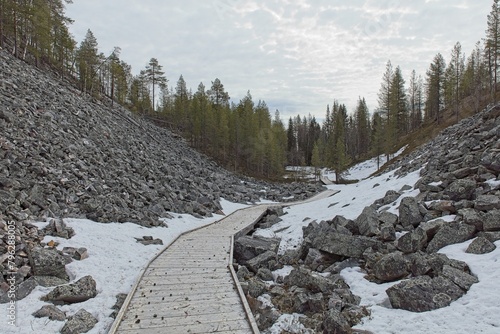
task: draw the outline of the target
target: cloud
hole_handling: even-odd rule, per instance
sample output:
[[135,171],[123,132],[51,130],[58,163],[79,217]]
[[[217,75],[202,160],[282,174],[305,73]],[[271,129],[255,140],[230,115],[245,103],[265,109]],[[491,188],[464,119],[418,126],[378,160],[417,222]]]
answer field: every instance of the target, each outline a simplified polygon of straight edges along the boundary
[[110,52],[114,46],[122,47],[122,58],[132,66],[135,73],[144,67],[151,57],[156,57],[164,67],[171,86],[183,74],[188,86],[195,90],[201,80],[208,87],[217,76],[236,103],[250,90],[254,99],[265,99],[271,110],[279,108],[285,118],[295,113],[307,114],[311,113],[322,119],[327,105],[337,99],[351,110],[355,107],[359,96],[365,97],[372,112],[377,106],[377,94],[386,63],[389,58],[395,66],[400,65],[407,79],[413,69],[423,75],[436,53],[441,52],[446,58],[457,41],[461,41],[465,52],[471,52],[475,43],[483,37],[490,6],[475,0],[448,1],[356,0],[216,0],[209,1],[187,0],[180,2],[148,0],[87,0],[68,5],[68,15],[76,20],[71,30],[80,41],[88,27],[93,31],[103,52]]

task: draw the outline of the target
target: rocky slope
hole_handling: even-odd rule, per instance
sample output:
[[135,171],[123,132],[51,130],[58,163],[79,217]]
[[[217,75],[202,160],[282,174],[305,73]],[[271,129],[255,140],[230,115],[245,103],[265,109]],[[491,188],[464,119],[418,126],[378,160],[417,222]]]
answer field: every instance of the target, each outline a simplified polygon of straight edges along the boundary
[[[447,306],[468,292],[471,286],[479,281],[466,263],[451,259],[437,252],[445,246],[474,239],[466,252],[476,254],[485,254],[496,249],[495,241],[500,240],[500,106],[494,106],[443,131],[437,138],[396,162],[391,168],[400,176],[420,170],[420,178],[416,184],[388,191],[383,198],[377,199],[352,221],[338,215],[327,221],[314,222],[303,228],[304,242],[299,250],[288,251],[282,255],[277,254],[279,240],[245,237],[236,240],[236,257],[240,265],[238,274],[246,290],[261,330],[267,328],[283,313],[297,313],[307,315],[301,320],[309,333],[353,333],[352,327],[369,314],[369,310],[360,305],[360,298],[353,295],[339,274],[342,269],[351,266],[360,266],[366,273],[366,278],[377,283],[401,281],[387,290],[387,304],[394,308],[417,312],[429,311]],[[294,269],[287,277],[271,284],[263,282],[273,279],[272,271],[284,265],[293,265]],[[402,190],[419,189],[419,195],[415,197],[403,197]],[[391,213],[386,209],[398,205],[398,214]],[[268,217],[261,222],[268,228]],[[271,221],[277,221],[274,211]]]
[[137,222],[145,225],[158,223],[158,217],[164,217],[169,211],[195,214],[205,216],[220,209],[219,201],[221,197],[234,202],[251,202],[263,198],[278,200],[292,196],[300,198],[317,191],[317,187],[271,185],[234,175],[221,168],[204,156],[189,148],[181,139],[164,129],[153,126],[120,107],[111,108],[82,94],[71,86],[22,63],[4,52],[0,52],[0,212],[4,219],[26,220],[35,217],[85,217],[102,222],[115,221]]

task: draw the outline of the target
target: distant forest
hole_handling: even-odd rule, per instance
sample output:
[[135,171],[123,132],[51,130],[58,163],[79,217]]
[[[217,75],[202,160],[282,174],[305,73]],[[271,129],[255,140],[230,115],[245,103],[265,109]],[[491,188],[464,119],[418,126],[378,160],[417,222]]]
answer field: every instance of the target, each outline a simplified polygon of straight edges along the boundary
[[201,82],[195,92],[188,88],[181,74],[175,85],[169,86],[163,66],[153,57],[137,75],[133,75],[131,67],[120,56],[120,48],[116,47],[110,55],[98,51],[98,42],[90,29],[79,46],[67,29],[73,21],[65,15],[65,4],[71,0],[0,0],[0,46],[18,58],[72,81],[84,93],[100,99],[109,98],[112,103],[117,103],[181,135],[195,148],[232,170],[263,178],[276,179],[282,176],[286,165],[328,167],[337,171],[337,178],[341,178],[342,173],[351,163],[370,157],[384,155],[388,157],[399,148],[406,138],[420,134],[423,128],[437,127],[452,115],[458,121],[463,109],[473,112],[478,112],[486,97],[488,102],[496,102],[498,76],[500,64],[500,0],[494,0],[491,11],[487,18],[487,28],[485,36],[466,57],[459,42],[452,47],[449,63],[439,52],[432,60],[426,73],[422,76],[413,71],[410,78],[403,78],[401,68],[388,61],[382,77],[378,97],[378,108],[370,113],[364,98],[360,97],[356,109],[348,111],[344,104],[336,100],[326,107],[324,122],[320,123],[311,115],[293,117],[283,123],[278,110],[271,112],[264,101],[255,102],[249,92],[239,102],[232,102],[221,81],[216,78],[208,88]]

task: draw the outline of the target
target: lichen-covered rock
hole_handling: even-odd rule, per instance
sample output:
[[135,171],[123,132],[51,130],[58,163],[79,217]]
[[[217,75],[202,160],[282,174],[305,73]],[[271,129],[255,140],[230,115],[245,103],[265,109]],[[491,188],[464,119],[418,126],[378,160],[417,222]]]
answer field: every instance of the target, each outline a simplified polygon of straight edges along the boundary
[[373,269],[373,273],[376,278],[384,282],[388,282],[397,280],[407,276],[409,272],[406,260],[400,252],[395,252],[386,255],[381,258],[375,265]]
[[98,320],[90,313],[83,309],[80,309],[77,313],[69,317],[67,321],[61,330],[60,334],[78,334],[85,333],[91,330],[97,324]]
[[478,237],[469,245],[466,251],[466,253],[475,254],[484,254],[489,253],[495,250],[496,246],[491,241],[484,237]]
[[391,304],[393,308],[401,309],[416,312],[422,312],[429,311],[444,307],[449,306],[451,302],[456,300],[462,296],[465,292],[449,279],[440,276],[433,278],[426,276],[421,276],[406,280],[386,290]]
[[76,282],[72,284],[65,285],[59,286],[55,288],[48,294],[42,297],[42,300],[57,303],[65,303],[69,304],[83,302],[91,298],[93,298],[97,295],[96,284],[95,280],[90,276],[85,276]]
[[399,208],[399,222],[403,227],[407,228],[411,226],[415,227],[422,222],[423,216],[420,210],[420,207],[417,201],[414,197],[406,197],[402,199]]
[[426,251],[429,253],[437,252],[440,249],[446,246],[453,244],[464,242],[473,238],[475,234],[476,230],[474,226],[469,225],[456,222],[453,222],[443,225],[436,234],[428,244]]

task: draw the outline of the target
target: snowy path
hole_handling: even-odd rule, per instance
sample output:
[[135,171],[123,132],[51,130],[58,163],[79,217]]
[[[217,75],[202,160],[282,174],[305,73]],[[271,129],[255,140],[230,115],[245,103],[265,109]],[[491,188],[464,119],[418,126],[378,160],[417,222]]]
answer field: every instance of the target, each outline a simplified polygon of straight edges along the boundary
[[[236,278],[232,265],[232,247],[234,235],[243,230],[250,230],[269,207],[282,204],[268,204],[255,206],[237,211],[225,218],[211,225],[182,235],[150,262],[129,295],[109,333],[178,333],[182,332],[197,333],[259,333],[256,325]],[[330,190],[319,194],[306,202],[330,197],[337,192]],[[288,203],[287,206],[294,205],[299,203]]]

